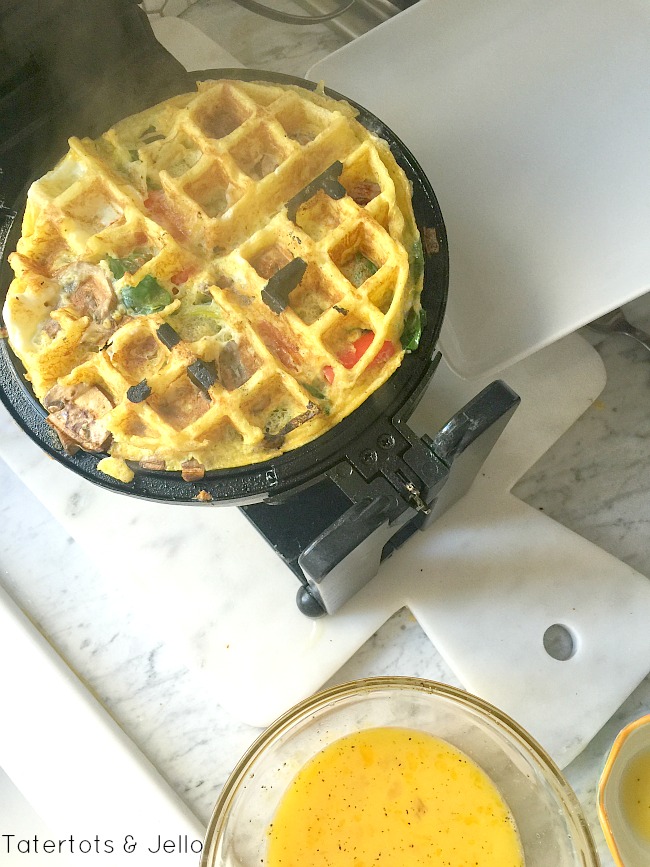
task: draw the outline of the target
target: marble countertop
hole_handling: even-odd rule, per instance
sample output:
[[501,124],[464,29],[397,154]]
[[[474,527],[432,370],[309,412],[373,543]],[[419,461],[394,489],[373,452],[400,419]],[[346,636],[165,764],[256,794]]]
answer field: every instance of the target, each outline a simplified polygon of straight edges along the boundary
[[[207,823],[219,790],[242,753],[260,732],[257,728],[239,723],[219,706],[219,696],[166,638],[165,628],[141,606],[132,606],[103,563],[93,562],[7,466],[0,460],[1,503],[0,578],[3,586],[200,820]],[[647,547],[647,525],[650,520],[650,477],[647,472],[650,443],[650,417],[645,408],[650,389],[650,355],[627,337],[596,338],[595,343],[606,365],[608,384],[598,400],[517,485],[515,494],[645,574],[650,576],[650,554]],[[332,683],[370,675],[390,674],[419,676],[454,684],[459,682],[406,609],[389,619],[332,679]],[[612,864],[597,822],[595,791],[606,753],[618,731],[627,722],[650,711],[650,678],[645,679],[565,772],[583,806],[606,867]],[[650,304],[646,297],[629,306],[629,315],[636,323],[650,327]]]
[[[206,824],[219,791],[240,756],[260,732],[237,721],[220,707],[219,696],[200,671],[168,639],[165,626],[142,605],[133,605],[100,557],[93,559],[72,538],[11,469],[0,458],[0,583],[198,818]],[[585,329],[585,334],[601,353],[607,372],[607,386],[597,401],[516,486],[514,494],[649,577],[650,551],[647,544],[650,509],[650,354],[626,337],[595,338]],[[455,675],[405,608],[389,619],[332,679],[332,683],[370,675],[414,675],[458,685]],[[564,773],[580,798],[605,867],[613,865],[597,821],[595,791],[606,753],[619,730],[627,722],[650,711],[650,677],[645,679]],[[650,327],[650,302],[646,296],[626,308],[633,322]],[[198,2],[185,15],[198,24],[208,13],[208,5]],[[274,54],[275,61],[284,56],[291,72],[298,72],[298,64],[280,51]],[[10,424],[3,409],[0,427],[6,433]]]

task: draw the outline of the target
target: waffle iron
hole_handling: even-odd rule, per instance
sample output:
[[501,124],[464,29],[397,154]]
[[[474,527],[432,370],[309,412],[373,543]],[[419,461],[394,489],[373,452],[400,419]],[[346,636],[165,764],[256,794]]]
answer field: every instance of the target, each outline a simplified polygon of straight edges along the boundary
[[[518,403],[518,397],[502,381],[493,382],[434,435],[419,437],[408,427],[408,420],[430,382],[441,356],[434,351],[444,316],[449,274],[448,244],[442,215],[430,182],[405,145],[378,117],[348,99],[358,110],[361,123],[389,143],[394,156],[412,183],[414,211],[419,230],[436,239],[425,257],[422,302],[427,318],[418,350],[406,355],[399,369],[353,413],[318,439],[272,460],[245,467],[207,472],[201,482],[184,482],[178,473],[137,470],[134,480],[127,485],[96,470],[102,455],[81,452],[66,454],[46,420],[46,413],[31,391],[23,369],[4,337],[0,341],[0,399],[26,434],[56,460],[76,474],[101,487],[128,496],[168,503],[239,507],[299,579],[298,606],[308,617],[335,612],[376,573],[380,563],[418,529],[422,529],[465,492]],[[40,169],[31,168],[15,201],[0,204],[0,307],[13,275],[6,259],[21,235],[21,218],[29,182],[55,164],[56,158],[50,152]],[[163,79],[156,100],[194,89],[196,79],[231,78],[276,82],[314,89],[316,84],[295,77],[262,71],[235,69],[207,70],[190,74],[175,67]],[[116,120],[114,107],[101,119],[74,129],[77,134],[97,135]],[[336,99],[347,98],[326,88],[326,93]],[[153,101],[149,92],[141,109]]]

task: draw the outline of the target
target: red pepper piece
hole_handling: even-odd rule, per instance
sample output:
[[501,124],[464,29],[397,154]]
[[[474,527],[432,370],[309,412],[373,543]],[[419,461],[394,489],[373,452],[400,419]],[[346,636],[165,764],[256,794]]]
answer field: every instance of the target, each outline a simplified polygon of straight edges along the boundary
[[341,364],[348,369],[351,369],[360,359],[370,346],[374,338],[374,332],[368,330],[363,332],[351,345],[345,348],[339,353],[338,358]]
[[331,385],[334,380],[334,371],[333,366],[327,365],[323,367],[323,375],[326,381]]
[[171,276],[171,282],[175,285],[181,285],[187,282],[190,276],[194,273],[194,269],[191,267],[187,267]]
[[396,349],[394,344],[389,340],[385,340],[377,354],[369,366],[373,367],[383,364],[395,354]]

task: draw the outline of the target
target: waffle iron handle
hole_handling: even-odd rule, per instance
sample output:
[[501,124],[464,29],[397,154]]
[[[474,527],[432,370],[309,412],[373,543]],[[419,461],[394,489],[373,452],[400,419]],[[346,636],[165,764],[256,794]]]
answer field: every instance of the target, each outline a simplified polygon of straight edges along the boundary
[[381,496],[373,498],[366,498],[354,504],[308,547],[297,560],[308,583],[299,590],[297,598],[298,606],[304,614],[315,617],[336,611],[375,576],[379,567],[382,549],[394,531],[390,519],[390,502],[388,498]]
[[[362,492],[350,508],[308,546],[299,557],[298,563],[307,583],[298,592],[298,606],[303,613],[312,617],[335,612],[373,578],[379,567],[380,560],[387,556],[416,529],[422,529],[453,505],[468,489],[519,403],[519,397],[503,381],[496,381],[487,387],[451,418],[433,438],[426,435],[419,440],[401,421],[395,427],[413,443],[402,456],[409,481],[408,489],[400,490],[395,481],[396,475],[392,470],[368,483],[355,474],[355,479]],[[421,485],[414,491],[413,477],[421,479]]]
[[498,380],[492,383],[470,401],[466,406],[453,416],[433,438],[424,435],[422,439],[434,454],[449,467],[449,477],[422,525],[427,526],[445,512],[467,492],[520,402],[519,396],[503,381]]

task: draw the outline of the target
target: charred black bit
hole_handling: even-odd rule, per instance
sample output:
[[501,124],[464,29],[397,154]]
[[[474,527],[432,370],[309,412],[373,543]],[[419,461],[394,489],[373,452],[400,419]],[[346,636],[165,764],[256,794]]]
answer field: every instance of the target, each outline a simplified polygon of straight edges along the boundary
[[321,408],[316,404],[310,401],[307,405],[306,409],[303,413],[293,418],[282,428],[274,434],[267,434],[265,437],[265,444],[271,448],[278,448],[282,446],[285,436],[301,425],[309,421],[321,412]]
[[160,341],[169,349],[171,349],[180,342],[181,338],[169,323],[163,323],[157,330],[157,335]]
[[296,428],[310,420],[320,413],[320,407],[316,404],[310,401],[308,403],[305,411],[299,415],[290,420],[279,432],[280,435],[286,435]]
[[130,387],[127,391],[127,399],[133,403],[139,403],[147,399],[151,394],[151,388],[147,383],[146,379],[145,379],[135,385]]
[[262,300],[274,313],[279,314],[288,306],[290,292],[297,287],[304,275],[308,265],[301,257],[296,257],[272,276],[261,293]]
[[184,481],[192,482],[193,481],[200,481],[205,475],[205,466],[193,458],[186,461],[181,464],[181,474]]
[[344,168],[341,162],[337,160],[329,167],[308,184],[287,203],[287,216],[294,223],[299,206],[310,199],[321,189],[332,199],[342,199],[346,194],[346,188],[339,182],[338,178]]
[[349,312],[346,308],[337,305],[333,305],[333,309],[335,310],[342,315],[346,316]]
[[198,359],[188,366],[187,371],[189,377],[196,386],[206,391],[217,381],[217,372],[215,362],[205,362],[200,359]]

